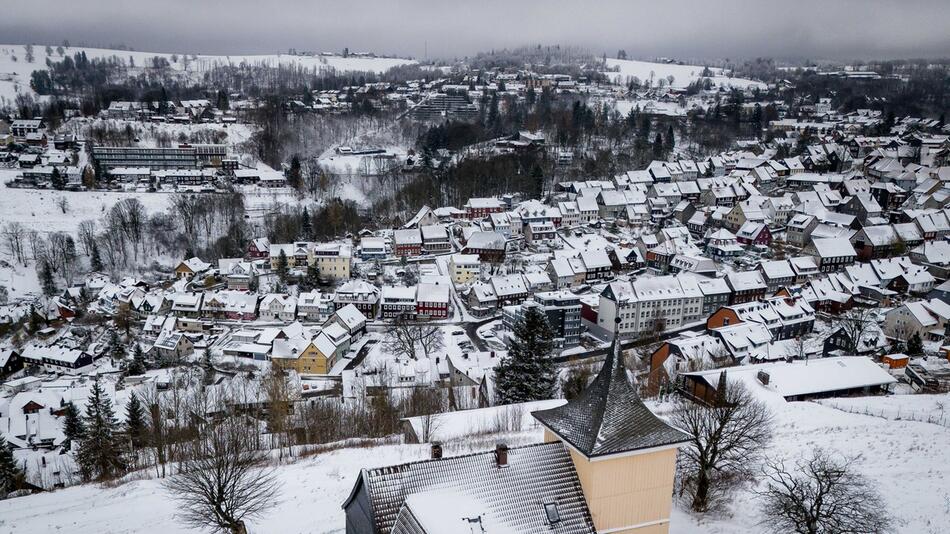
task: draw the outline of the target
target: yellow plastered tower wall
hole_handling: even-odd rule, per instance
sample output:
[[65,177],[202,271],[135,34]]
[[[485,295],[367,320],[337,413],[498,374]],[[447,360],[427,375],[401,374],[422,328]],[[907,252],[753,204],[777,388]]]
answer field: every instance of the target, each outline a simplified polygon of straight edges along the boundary
[[[570,451],[594,524],[598,532],[608,532],[622,534],[668,534],[672,503],[677,447],[667,447],[659,450],[644,452],[627,456],[591,460],[575,450]],[[560,438],[546,429],[544,435],[545,442],[558,442]]]
[[545,442],[562,442],[570,453],[596,530],[602,534],[665,534],[669,532],[677,451],[691,437],[655,416],[641,401],[624,365],[619,343],[615,338],[599,373],[582,394],[561,406],[531,413],[544,427]]

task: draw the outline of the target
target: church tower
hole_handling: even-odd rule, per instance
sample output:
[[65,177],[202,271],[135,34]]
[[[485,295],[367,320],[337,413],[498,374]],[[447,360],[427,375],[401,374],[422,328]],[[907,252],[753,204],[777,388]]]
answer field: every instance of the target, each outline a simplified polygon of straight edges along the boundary
[[688,435],[672,427],[653,414],[642,402],[628,376],[622,357],[619,336],[615,337],[600,372],[582,394],[565,405],[531,414],[545,427],[545,442],[561,441],[569,448],[597,533],[626,534],[667,534],[669,529],[677,449],[689,439]]

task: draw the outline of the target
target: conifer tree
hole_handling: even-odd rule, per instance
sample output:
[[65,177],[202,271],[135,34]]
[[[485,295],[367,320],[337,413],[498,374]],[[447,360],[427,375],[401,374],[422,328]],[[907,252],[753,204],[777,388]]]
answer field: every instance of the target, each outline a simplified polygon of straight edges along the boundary
[[146,431],[146,426],[145,413],[143,407],[136,394],[132,392],[126,407],[126,418],[125,427],[130,439],[133,448],[141,447],[144,442],[144,438]]
[[531,175],[534,180],[537,191],[537,197],[542,198],[544,194],[544,173],[542,168],[538,164],[532,169],[532,173]]
[[662,159],[664,152],[664,146],[662,136],[659,132],[656,135],[653,145],[653,155],[654,159]]
[[912,356],[919,355],[923,353],[923,345],[921,337],[919,333],[915,332],[907,341],[907,353]]
[[727,400],[726,396],[728,388],[728,384],[727,375],[724,369],[719,376],[716,392],[716,406],[722,407]]
[[0,499],[4,498],[11,492],[19,489],[24,481],[25,475],[22,469],[17,465],[11,449],[2,435],[0,435]]
[[147,370],[147,365],[144,353],[138,343],[135,343],[133,351],[133,358],[127,370],[127,375],[143,375]]
[[50,178],[51,184],[54,189],[60,190],[64,189],[66,184],[66,180],[62,176],[58,168],[54,167],[53,171]]
[[94,241],[91,252],[90,265],[92,271],[99,272],[103,271],[103,266],[99,249],[98,245]]
[[306,280],[306,284],[311,290],[319,285],[319,270],[316,264],[312,265],[309,265],[307,269]]
[[110,398],[106,394],[98,381],[95,381],[87,403],[86,414],[84,418],[85,434],[80,443],[77,459],[83,478],[87,480],[103,480],[112,478],[120,474],[124,468],[120,445],[116,437],[118,426]]
[[204,385],[210,385],[214,382],[215,372],[211,358],[210,351],[206,348],[201,361],[201,365],[203,370],[203,381]]
[[313,229],[312,220],[308,211],[307,207],[304,207],[301,217],[301,229],[303,238],[307,240],[311,239],[313,235]]
[[297,190],[299,190],[302,186],[302,170],[300,161],[298,156],[294,154],[291,160],[289,168],[286,174],[286,179],[289,186]]
[[529,307],[524,312],[522,319],[515,325],[514,334],[508,354],[502,359],[495,371],[495,378],[497,395],[503,404],[540,400],[553,398],[555,392],[557,375],[555,366],[550,357],[553,347],[552,340],[554,333],[544,314],[535,308]]
[[66,437],[67,450],[71,447],[72,443],[81,441],[85,435],[85,425],[75,404],[71,402],[66,405],[65,410],[64,433]]
[[40,272],[40,280],[43,292],[47,296],[51,296],[56,293],[57,289],[52,270],[48,262],[43,261]]
[[288,260],[287,256],[284,250],[280,250],[276,267],[276,272],[280,281],[285,283],[288,273],[289,269]]
[[119,362],[125,359],[127,355],[127,350],[124,344],[119,342],[112,345],[112,356],[115,361]]

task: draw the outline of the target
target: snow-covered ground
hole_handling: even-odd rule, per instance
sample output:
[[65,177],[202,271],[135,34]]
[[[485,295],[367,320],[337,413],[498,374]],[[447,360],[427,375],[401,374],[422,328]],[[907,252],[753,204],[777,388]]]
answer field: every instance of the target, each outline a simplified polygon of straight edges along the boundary
[[[68,532],[96,532],[102,534],[141,533],[183,534],[196,532],[173,520],[177,507],[158,480],[140,480],[109,488],[91,485],[70,488],[60,491],[0,502],[0,534]],[[426,458],[429,453],[429,445],[388,445],[371,449],[353,448],[323,454],[281,467],[277,470],[280,490],[278,505],[259,520],[250,521],[248,530],[252,532],[278,532],[289,534],[344,532],[345,520],[341,506],[351,489],[361,469],[401,463]],[[452,454],[451,444],[446,444],[446,454]]]
[[[80,221],[88,219],[98,221],[117,201],[134,196],[142,202],[149,214],[165,210],[168,205],[169,193],[135,193],[95,191],[77,192],[15,188],[9,188],[4,184],[19,173],[19,169],[0,169],[0,226],[8,222],[19,222],[29,229],[44,233],[59,231],[74,233]],[[66,198],[67,206],[65,213],[58,204],[61,198]]]
[[[607,59],[607,68],[611,70],[606,73],[614,82],[624,83],[629,79],[635,77],[642,83],[652,80],[654,86],[661,80],[673,75],[672,88],[685,88],[692,82],[702,77],[704,66],[657,63],[633,60]],[[755,87],[766,88],[766,84],[746,79],[729,77],[720,68],[710,68],[712,82],[718,87],[734,87],[742,89]],[[619,71],[613,70],[619,67]]]
[[[898,523],[898,533],[933,534],[944,532],[950,513],[950,448],[950,430],[938,425],[885,419],[848,413],[808,402],[786,403],[780,399],[767,398],[775,413],[775,440],[766,453],[772,458],[794,458],[818,445],[842,454],[861,455],[857,465],[864,474],[877,483]],[[114,487],[84,486],[0,502],[0,534],[27,532],[99,532],[105,534],[160,532],[164,534],[192,532],[173,520],[176,507],[157,480],[138,480]],[[342,533],[346,523],[341,506],[361,469],[410,461],[427,457],[427,445],[386,445],[377,447],[344,449],[303,459],[277,469],[281,490],[277,506],[264,517],[251,523],[250,531],[297,533]],[[758,507],[753,495],[745,491],[737,495],[727,516],[697,520],[676,505],[670,531],[675,534],[709,533],[720,534],[767,532],[758,522]],[[446,442],[446,455],[490,449],[497,436],[484,436],[481,441]],[[848,402],[901,403],[937,406],[935,396],[907,397],[852,398]],[[503,437],[509,444],[516,445],[541,440],[541,432],[534,430]]]
[[[61,231],[75,235],[80,222],[87,219],[97,221],[118,201],[134,196],[142,202],[149,214],[165,210],[168,205],[169,193],[135,193],[91,191],[80,192],[12,188],[6,187],[5,183],[18,173],[18,169],[0,169],[0,228],[11,222],[21,223],[28,230],[44,234]],[[4,246],[0,246],[0,285],[7,288],[11,299],[40,293],[36,270],[32,262],[27,266],[16,264]],[[66,199],[66,212],[60,207],[60,199]]]
[[[945,532],[950,516],[950,485],[946,482],[950,472],[950,429],[937,424],[902,420],[893,420],[842,411],[813,402],[786,402],[774,394],[748,383],[772,409],[775,417],[774,440],[765,455],[774,460],[796,460],[818,446],[835,453],[858,457],[856,465],[860,472],[877,485],[897,523],[897,532],[911,534],[935,534]],[[768,532],[759,522],[761,518],[755,496],[745,490],[733,499],[734,504],[724,517],[696,519],[681,509],[675,510],[670,533],[685,534],[700,531],[712,534],[723,534],[739,532]],[[823,400],[857,406],[869,405],[938,410],[943,403],[950,403],[950,395],[924,396],[895,395],[886,397],[862,397]]]
[[[408,59],[379,57],[305,56],[281,54],[216,56],[212,55],[188,55],[187,62],[182,54],[178,54],[79,47],[71,47],[63,51],[70,56],[81,51],[90,59],[115,57],[129,62],[130,57],[139,69],[151,63],[153,57],[162,57],[168,60],[172,69],[182,73],[200,74],[218,65],[231,65],[238,66],[244,63],[255,66],[297,65],[304,69],[333,70],[343,72],[384,72],[392,67],[415,62]],[[0,99],[6,99],[12,102],[20,92],[36,96],[29,85],[32,72],[46,68],[45,62],[48,57],[53,62],[61,59],[53,45],[53,55],[47,56],[44,45],[34,45],[34,60],[31,64],[26,61],[25,45],[0,44]],[[173,56],[177,56],[178,62],[171,61]]]
[[73,118],[62,125],[58,132],[70,132],[85,137],[90,127],[107,128],[123,131],[128,127],[132,127],[136,140],[134,145],[144,147],[158,147],[160,138],[169,141],[173,146],[179,142],[196,143],[216,142],[229,145],[229,149],[233,152],[236,146],[249,142],[257,126],[246,123],[189,123],[185,124],[175,123],[144,123],[140,121],[92,118]]

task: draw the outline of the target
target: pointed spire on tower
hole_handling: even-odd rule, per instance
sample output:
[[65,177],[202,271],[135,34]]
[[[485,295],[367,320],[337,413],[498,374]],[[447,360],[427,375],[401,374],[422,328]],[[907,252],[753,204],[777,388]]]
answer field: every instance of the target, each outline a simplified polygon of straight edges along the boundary
[[[687,440],[688,436],[656,417],[643,403],[628,376],[622,355],[622,345],[619,339],[619,328],[615,328],[616,333],[598,375],[580,395],[566,404],[556,408],[534,412],[533,416],[545,427],[587,458],[618,454],[631,451],[681,443]],[[616,317],[615,324],[619,325],[620,318]]]

